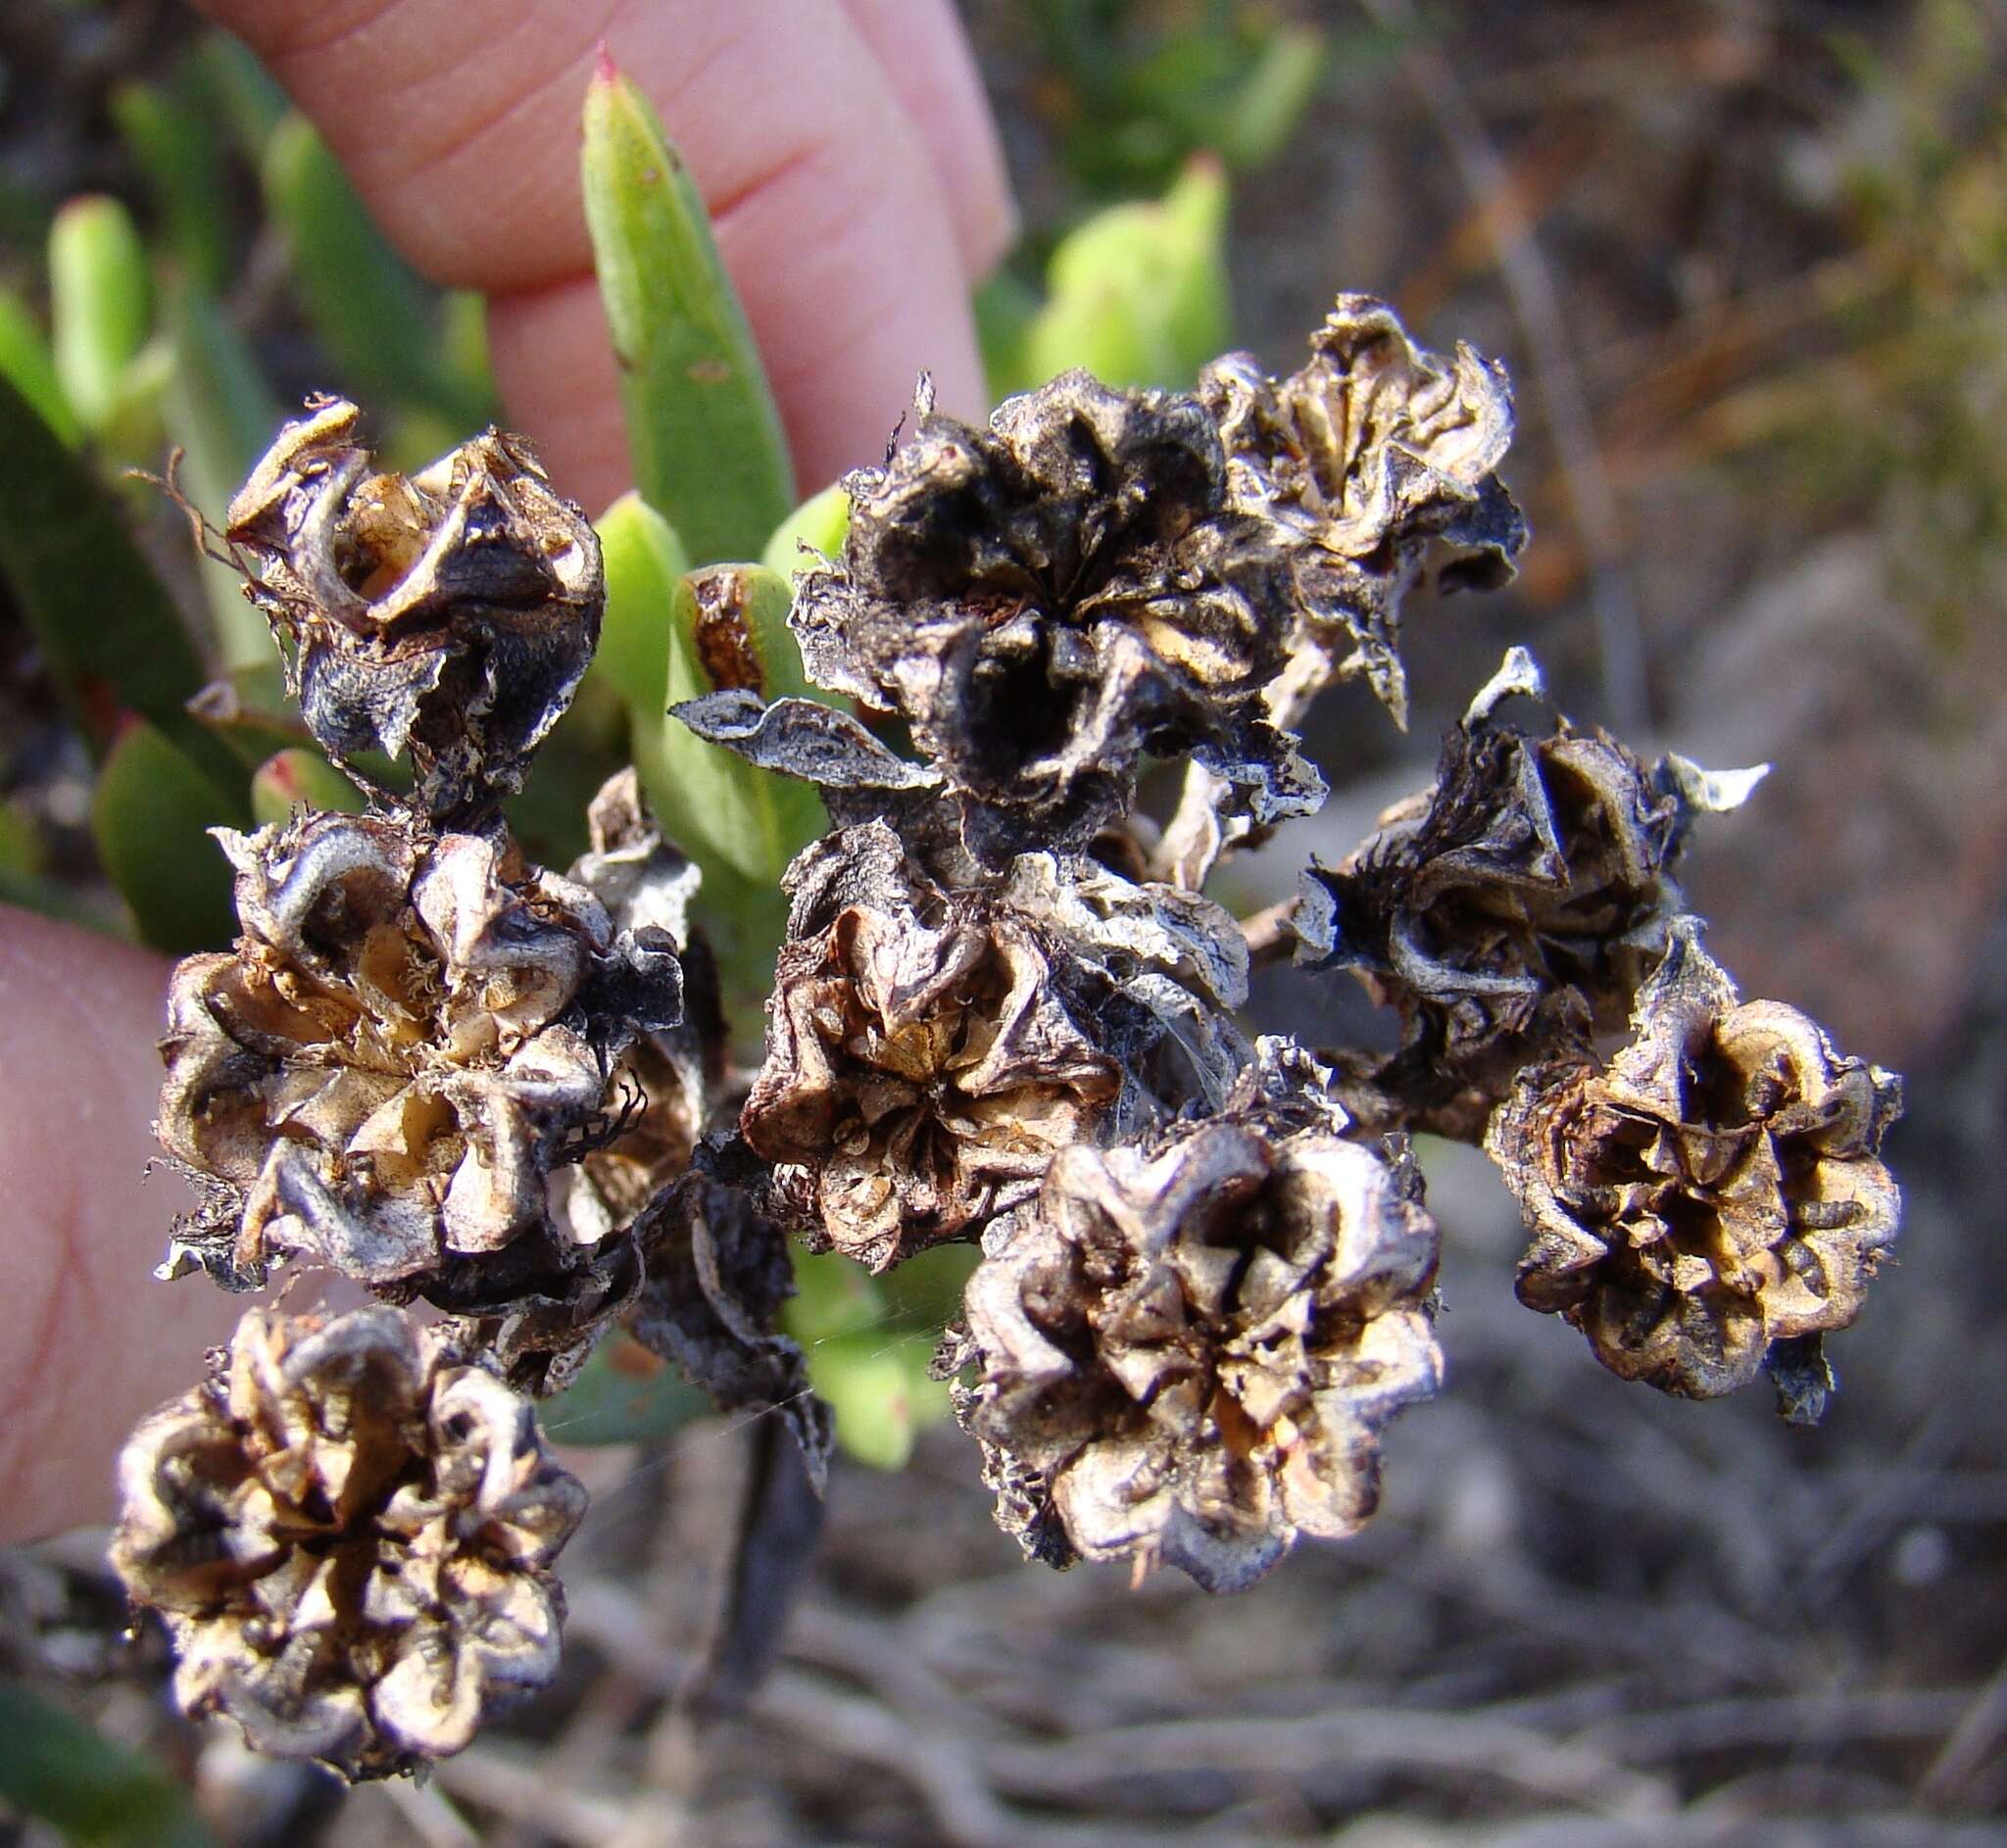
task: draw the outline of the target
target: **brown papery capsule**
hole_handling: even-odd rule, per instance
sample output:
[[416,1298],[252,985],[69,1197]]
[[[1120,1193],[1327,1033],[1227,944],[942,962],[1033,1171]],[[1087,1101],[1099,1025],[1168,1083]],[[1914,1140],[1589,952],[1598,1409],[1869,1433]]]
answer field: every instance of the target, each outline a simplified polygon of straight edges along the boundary
[[[1779,1001],[1745,1001],[1699,945],[1696,919],[1675,925],[1666,958],[1639,996],[1631,1043],[1602,1068],[1585,1059],[1531,1069],[1493,1120],[1485,1144],[1518,1197],[1533,1241],[1519,1266],[1516,1289],[1527,1306],[1567,1317],[1611,1371],[1685,1397],[1712,1397],[1749,1383],[1778,1350],[1850,1326],[1899,1229],[1900,1191],[1878,1154],[1885,1130],[1901,1112],[1901,1081],[1885,1070],[1837,1053],[1815,1021]],[[1785,1348],[1788,1370],[1800,1372],[1804,1355]]]
[[967,804],[969,844],[988,861],[1037,848],[1081,848],[1130,802],[1143,753],[1193,754],[1232,786],[1237,803],[1264,822],[1316,807],[1323,783],[1267,719],[1262,695],[1286,664],[1286,570],[1266,525],[1229,511],[1223,454],[1209,417],[1192,398],[1157,392],[1120,392],[1076,371],[1001,406],[985,429],[927,412],[886,465],[847,479],[852,509],[843,565],[801,578],[793,619],[810,678],[909,719],[914,741]]
[[402,1312],[376,1305],[340,1315],[249,1311],[204,1386],[157,1410],[134,1431],[120,1459],[121,1514],[110,1556],[134,1602],[160,1613],[176,1648],[175,1698],[189,1715],[227,1714],[259,1752],[320,1761],[352,1781],[396,1775],[464,1749],[499,1707],[549,1682],[558,1665],[563,1596],[550,1567],[585,1510],[583,1487],[545,1454],[529,1403],[461,1357],[439,1329],[418,1331]]
[[[1578,728],[1561,715],[1531,729],[1499,710],[1512,698],[1542,699],[1540,673],[1526,651],[1515,648],[1444,743],[1434,788],[1402,803],[1336,869],[1310,868],[1294,921],[1302,959],[1351,971],[1402,1017],[1402,1046],[1353,1089],[1355,1112],[1373,1124],[1408,1123],[1473,1141],[1521,1067],[1625,1024],[1639,986],[1665,951],[1668,922],[1685,908],[1673,872],[1697,816],[1736,808],[1762,776],[1761,769],[1713,775],[1673,754],[1648,765],[1601,729]],[[1364,1094],[1376,1087],[1386,1102],[1369,1105]]]
[[[814,848],[796,870],[797,915],[781,953],[768,1013],[766,1056],[741,1116],[744,1137],[757,1153],[783,1166],[778,1196],[794,1207],[798,1228],[879,1270],[932,1244],[971,1232],[1035,1191],[1055,1150],[1085,1138],[1120,1083],[1116,1062],[1090,1040],[1057,995],[1048,948],[1025,919],[974,893],[944,893],[908,864],[888,830],[854,829]],[[826,900],[802,902],[803,881],[833,874]]]
[[1396,1411],[1435,1392],[1442,1365],[1432,1327],[1438,1234],[1402,1175],[1376,1150],[1315,1126],[1278,1136],[1274,1122],[1213,1120],[1151,1147],[1069,1148],[1056,1157],[1038,1200],[993,1226],[965,1295],[965,1329],[947,1365],[973,1364],[973,1381],[956,1388],[961,1418],[986,1449],[986,1478],[1000,1490],[999,1521],[1036,1557],[1172,1563],[1209,1590],[1239,1589],[1275,1566],[1298,1536],[1339,1537],[1354,1532],[1378,1503],[1380,1429]]
[[249,559],[247,593],[292,649],[292,670],[307,724],[323,749],[366,782],[353,760],[368,750],[412,759],[416,806],[441,824],[466,825],[520,787],[532,754],[568,704],[597,643],[605,595],[599,541],[581,510],[555,493],[523,439],[490,429],[412,477],[379,471],[358,438],[359,411],[342,399],[315,399],[306,417],[287,424],[227,511],[226,537]]
[[485,1267],[519,1269],[511,1247],[547,1246],[560,1270],[565,1254],[552,1233],[546,1192],[553,1168],[577,1158],[621,1105],[609,1068],[639,1031],[678,1020],[681,983],[671,937],[656,929],[618,930],[589,891],[524,864],[504,836],[419,833],[399,819],[319,812],[249,836],[221,835],[235,867],[240,935],[234,951],[187,957],[172,974],[159,1135],[171,1156],[233,1193],[239,1210],[222,1224],[214,1211],[170,1253],[171,1273],[198,1262],[228,1285],[257,1284],[273,1261],[296,1255],[374,1287],[480,1298],[464,1273]]
[[1198,393],[1218,425],[1227,457],[1230,506],[1271,523],[1290,565],[1296,608],[1289,674],[1272,699],[1278,723],[1290,724],[1314,692],[1334,678],[1362,675],[1400,724],[1405,724],[1406,682],[1398,652],[1401,602],[1423,576],[1432,547],[1445,556],[1437,580],[1440,588],[1493,588],[1509,580],[1528,534],[1522,515],[1495,473],[1513,435],[1511,387],[1503,367],[1461,342],[1450,359],[1418,348],[1389,305],[1368,295],[1343,294],[1311,343],[1311,358],[1297,372],[1276,381],[1248,353],[1225,356],[1201,372]]

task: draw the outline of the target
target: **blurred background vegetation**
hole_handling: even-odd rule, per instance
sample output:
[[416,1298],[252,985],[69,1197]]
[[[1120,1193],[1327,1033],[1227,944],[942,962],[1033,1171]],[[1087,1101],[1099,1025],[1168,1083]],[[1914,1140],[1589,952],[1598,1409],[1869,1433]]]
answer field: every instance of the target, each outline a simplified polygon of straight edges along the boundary
[[[1508,1296],[1517,1223],[1481,1160],[1429,1150],[1444,1239],[1451,1390],[1397,1433],[1387,1511],[1357,1543],[1300,1554],[1253,1595],[1214,1604],[1183,1584],[1020,1568],[919,1370],[955,1276],[901,1272],[901,1295],[826,1260],[807,1265],[795,1321],[847,1431],[826,1551],[774,1677],[742,1712],[699,1726],[678,1697],[712,1609],[740,1448],[619,1349],[553,1422],[577,1440],[600,1506],[576,1552],[565,1685],[422,1786],[341,1794],[171,1717],[152,1642],[129,1642],[90,1533],[0,1562],[0,1842],[936,1844],[1189,1844],[1997,1843],[2007,1789],[2007,1263],[1992,1231],[2007,1171],[2007,9],[1997,0],[967,0],[1026,215],[1023,245],[975,305],[998,395],[1081,364],[1119,383],[1177,384],[1232,343],[1286,370],[1337,287],[1388,294],[1423,338],[1502,355],[1519,385],[1523,439],[1506,470],[1537,530],[1525,573],[1505,595],[1410,610],[1415,719],[1403,738],[1348,689],[1325,703],[1312,743],[1340,794],[1235,876],[1230,902],[1266,903],[1309,854],[1342,855],[1389,800],[1427,780],[1436,738],[1511,641],[1535,647],[1571,712],[1719,764],[1776,760],[1761,798],[1700,848],[1691,887],[1745,988],[1808,1004],[1845,1045],[1915,1075],[1893,1159],[1912,1198],[1906,1261],[1836,1354],[1847,1391],[1817,1437],[1775,1431],[1763,1405],[1689,1408],[1622,1387]],[[496,415],[475,300],[429,290],[380,242],[319,142],[238,48],[166,0],[11,0],[0,16],[0,895],[178,951],[228,938],[227,880],[202,831],[352,798],[308,748],[258,617],[145,471],[180,448],[179,489],[211,517],[306,391],[355,396],[389,462],[415,467]],[[533,852],[562,865],[577,848],[583,797],[612,762],[679,749],[647,726],[666,643],[652,630],[597,672],[514,817]],[[1277,970],[1255,996],[1260,1024],[1335,1039],[1360,1024],[1338,991]],[[701,557],[627,507],[607,519],[664,585]],[[780,488],[743,545],[784,569],[797,529],[828,543],[842,512],[813,503],[764,547]],[[711,889],[745,904],[757,870],[717,864]]]

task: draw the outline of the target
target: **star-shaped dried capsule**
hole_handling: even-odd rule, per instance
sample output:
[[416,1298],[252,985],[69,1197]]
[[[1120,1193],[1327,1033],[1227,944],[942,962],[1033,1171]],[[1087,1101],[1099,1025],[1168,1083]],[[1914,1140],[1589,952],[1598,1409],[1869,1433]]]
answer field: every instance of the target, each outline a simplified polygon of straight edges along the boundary
[[1058,995],[1049,949],[1027,920],[974,893],[946,893],[911,865],[886,828],[854,828],[810,850],[791,875],[796,904],[769,1006],[766,1056],[740,1118],[745,1139],[758,1154],[782,1166],[778,1193],[800,1229],[879,1270],[923,1247],[968,1233],[1035,1190],[1055,1150],[1085,1138],[1120,1084],[1116,1062],[1090,1040]]
[[1387,1128],[1405,1122],[1475,1140],[1490,1109],[1523,1064],[1624,1023],[1639,986],[1665,950],[1667,923],[1684,908],[1672,872],[1697,815],[1737,807],[1763,773],[1759,770],[1711,775],[1674,754],[1648,765],[1602,730],[1577,728],[1562,717],[1531,731],[1499,711],[1510,697],[1542,698],[1538,668],[1516,648],[1444,741],[1434,788],[1404,802],[1337,869],[1310,868],[1294,921],[1303,959],[1351,970],[1402,1017],[1401,1050],[1357,1078],[1347,1096],[1360,1120]]
[[993,1225],[965,1295],[965,1328],[945,1362],[974,1370],[957,1391],[961,1419],[985,1447],[986,1477],[1000,1491],[999,1519],[1035,1557],[1173,1563],[1210,1590],[1238,1589],[1272,1568],[1299,1535],[1337,1538],[1356,1531],[1378,1502],[1380,1428],[1399,1409],[1435,1392],[1442,1363],[1432,1327],[1438,1235],[1401,1169],[1314,1120],[1339,1121],[1320,1107],[1301,1130],[1248,1112],[1184,1129],[1153,1144],[1061,1150],[1037,1200]]
[[490,429],[412,477],[378,470],[359,439],[357,407],[340,399],[316,399],[304,418],[286,424],[227,511],[226,538],[248,559],[246,592],[292,650],[291,667],[306,723],[328,754],[361,776],[354,759],[370,750],[412,759],[416,806],[441,824],[467,825],[520,787],[533,752],[566,707],[596,647],[605,597],[599,541],[581,510],[555,493],[523,439]]
[[1768,999],[1745,1002],[1699,944],[1695,919],[1676,924],[1667,955],[1639,997],[1631,1042],[1603,1067],[1584,1058],[1531,1069],[1493,1118],[1485,1143],[1520,1202],[1532,1242],[1518,1269],[1517,1293],[1531,1308],[1566,1316],[1610,1370],[1685,1397],[1712,1397],[1749,1383],[1783,1345],[1788,1368],[1802,1373],[1805,1356],[1792,1346],[1850,1326],[1899,1229],[1900,1192],[1879,1154],[1884,1132],[1901,1111],[1901,1082],[1890,1072],[1838,1053],[1818,1025],[1796,1009]]
[[505,836],[420,833],[399,818],[320,812],[248,836],[220,836],[235,865],[240,936],[234,951],[185,958],[172,977],[159,1134],[171,1155],[230,1192],[236,1209],[185,1232],[169,1268],[199,1263],[233,1286],[261,1282],[269,1263],[295,1254],[374,1287],[476,1300],[493,1293],[464,1273],[490,1268],[531,1290],[523,1255],[535,1247],[541,1272],[569,1268],[547,1202],[552,1170],[578,1159],[621,1106],[613,1064],[637,1032],[680,1017],[680,977],[671,938],[651,927],[620,933],[590,892],[523,863]]
[[1227,782],[1238,804],[1262,823],[1316,807],[1323,784],[1268,720],[1262,694],[1286,666],[1288,635],[1279,614],[1284,570],[1267,524],[1228,510],[1224,456],[1209,417],[1189,396],[1113,390],[1077,371],[1002,406],[983,429],[923,410],[914,433],[882,467],[850,476],[851,517],[842,565],[801,578],[793,620],[811,679],[908,719],[914,742],[964,802],[969,845],[992,862],[1032,848],[1077,848],[1128,804],[1143,753],[1193,754]]
[[1333,678],[1362,674],[1398,722],[1405,724],[1406,685],[1398,651],[1402,600],[1422,577],[1432,547],[1448,555],[1437,577],[1441,588],[1492,588],[1508,580],[1527,537],[1524,519],[1495,473],[1513,434],[1511,389],[1503,367],[1462,343],[1448,359],[1416,346],[1390,306],[1371,296],[1344,293],[1311,342],[1311,360],[1286,379],[1272,379],[1249,354],[1228,355],[1203,370],[1198,392],[1217,423],[1229,461],[1229,501],[1234,508],[1273,523],[1291,567],[1296,621],[1290,674],[1274,700],[1279,723],[1290,724],[1312,694]]
[[460,1353],[441,1329],[417,1330],[401,1311],[377,1305],[339,1315],[249,1311],[204,1386],[156,1411],[135,1430],[120,1459],[121,1515],[110,1557],[134,1601],[161,1614],[175,1645],[175,1697],[189,1715],[227,1714],[262,1753],[320,1761],[351,1780],[397,1775],[464,1749],[497,1709],[550,1681],[558,1663],[563,1596],[550,1567],[585,1510],[585,1490],[544,1453],[529,1403]]

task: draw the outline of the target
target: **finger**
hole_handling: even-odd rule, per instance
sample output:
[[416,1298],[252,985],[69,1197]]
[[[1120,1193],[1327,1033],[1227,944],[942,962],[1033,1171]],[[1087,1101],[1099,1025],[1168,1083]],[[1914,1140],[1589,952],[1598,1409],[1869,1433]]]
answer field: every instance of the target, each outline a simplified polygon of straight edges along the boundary
[[0,905],[0,1196],[7,1200],[6,1288],[0,1290],[0,1543],[109,1518],[113,1499],[113,1457],[130,1425],[150,1407],[197,1383],[205,1347],[225,1337],[237,1310],[222,1293],[196,1280],[171,1288],[151,1279],[172,1213],[189,1202],[184,1186],[164,1171],[147,1178],[160,1069],[155,1044],[163,1028],[166,966],[159,958],[88,932]]
[[[862,37],[835,1],[584,0],[563,7],[487,0],[209,0],[209,11],[249,40],[326,135],[386,229],[413,262],[439,281],[490,292],[498,376],[514,420],[553,458],[555,477],[589,503],[625,478],[612,436],[612,363],[542,344],[555,331],[577,337],[589,325],[590,251],[577,191],[578,117],[599,40],[661,110],[716,219],[720,247],[770,367],[805,488],[873,457],[909,400],[916,370],[931,368],[945,408],[978,414],[984,398],[956,236],[928,154]],[[553,390],[551,372],[563,371],[583,399]],[[590,450],[563,433],[572,420],[592,434]]]
[[1019,226],[1000,135],[972,52],[952,0],[840,0],[924,141],[952,214],[965,276],[973,284],[985,278],[1014,244]]

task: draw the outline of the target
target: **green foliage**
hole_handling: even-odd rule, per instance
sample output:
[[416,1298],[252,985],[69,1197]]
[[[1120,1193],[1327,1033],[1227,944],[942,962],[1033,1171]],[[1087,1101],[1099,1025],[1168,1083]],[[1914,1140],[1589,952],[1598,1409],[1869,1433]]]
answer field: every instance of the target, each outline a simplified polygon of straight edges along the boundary
[[701,196],[645,97],[607,64],[588,87],[581,176],[601,293],[620,375],[635,483],[643,497],[670,520],[697,563],[754,557],[795,502],[792,469],[780,417],[741,303],[718,255]]
[[215,293],[228,285],[232,263],[231,218],[224,151],[212,119],[195,97],[182,89],[129,80],[113,91],[110,106],[119,130],[144,180],[163,228],[163,250],[185,279]]
[[905,1467],[918,1432],[950,1415],[948,1386],[928,1376],[941,1328],[957,1311],[962,1287],[979,1254],[967,1247],[942,1246],[909,1259],[879,1279],[838,1253],[796,1257],[797,1295],[785,1306],[784,1327],[805,1348],[813,1388],[833,1407],[838,1441],[848,1454],[870,1467],[892,1471]]
[[1238,171],[1251,170],[1279,154],[1322,81],[1329,62],[1330,35],[1322,29],[1277,17],[1272,9],[1227,0],[1204,0],[1172,9],[1129,0],[1027,0],[1028,23],[1055,83],[1062,155],[1078,181],[1093,194],[1156,190],[1195,153],[1210,151]]
[[109,750],[125,712],[145,718],[207,774],[227,788],[233,775],[227,755],[184,708],[205,681],[204,667],[178,619],[172,600],[132,542],[107,493],[10,382],[0,380],[0,567],[42,649],[58,686],[87,743],[99,756]]
[[492,389],[484,375],[471,375],[452,364],[441,302],[391,248],[363,207],[337,162],[305,118],[294,115],[277,124],[263,155],[262,176],[268,212],[286,236],[297,285],[318,335],[344,378],[381,415],[395,409],[421,419],[419,432],[401,461],[420,462],[492,420]]
[[[224,316],[217,300],[199,280],[188,279],[169,291],[165,312],[166,333],[173,359],[164,391],[163,412],[168,428],[182,451],[181,486],[196,507],[220,511],[266,448],[283,416],[249,347]],[[267,620],[243,598],[240,574],[219,559],[203,557],[197,565],[211,612],[216,657],[224,669],[263,666],[272,660],[272,642]]]
[[0,1798],[19,1813],[45,1821],[77,1848],[214,1848],[217,1841],[174,1777],[155,1761],[112,1742],[91,1726],[16,1681],[0,1680]]
[[185,953],[227,944],[236,931],[230,869],[207,832],[220,822],[248,821],[248,806],[232,799],[158,729],[141,719],[126,724],[98,769],[90,821],[101,865],[124,898],[144,941],[167,951]]
[[790,580],[797,571],[808,567],[813,561],[802,549],[833,559],[841,555],[849,523],[850,499],[840,484],[825,488],[801,505],[769,536],[759,557],[764,568]]
[[67,445],[73,447],[82,441],[82,427],[64,393],[50,345],[41,325],[19,296],[0,288],[0,376],[5,376],[37,415]]
[[998,397],[1032,388],[1071,367],[1082,366],[1116,386],[1189,387],[1201,365],[1228,344],[1230,319],[1225,253],[1228,191],[1224,172],[1216,159],[1194,158],[1161,199],[1114,206],[1089,219],[1057,243],[1047,269],[1048,298],[1035,309],[1006,282],[985,292],[991,304],[982,319],[991,391]]
[[121,202],[103,195],[89,195],[71,200],[57,214],[49,233],[48,260],[54,365],[66,401],[86,431],[101,435],[129,405],[135,391],[134,368],[150,330],[152,307],[148,261],[132,218]]

